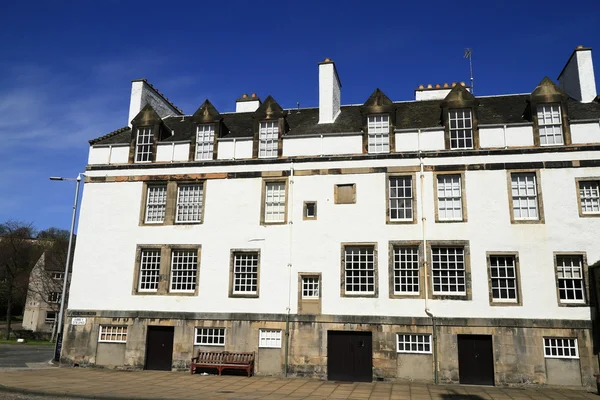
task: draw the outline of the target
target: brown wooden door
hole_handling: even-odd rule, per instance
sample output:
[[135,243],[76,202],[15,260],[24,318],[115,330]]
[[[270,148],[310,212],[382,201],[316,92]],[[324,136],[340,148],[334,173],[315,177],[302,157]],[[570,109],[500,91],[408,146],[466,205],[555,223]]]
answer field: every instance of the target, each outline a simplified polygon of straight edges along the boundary
[[461,384],[488,385],[494,385],[494,366],[493,351],[492,336],[488,335],[457,335],[458,345],[459,379]]
[[170,371],[172,367],[173,339],[174,335],[174,327],[148,326],[146,346],[146,358],[145,369],[150,370],[161,370]]
[[328,331],[328,346],[327,350],[328,362],[328,379],[338,381],[351,381],[372,382],[372,336],[371,332],[333,331]]

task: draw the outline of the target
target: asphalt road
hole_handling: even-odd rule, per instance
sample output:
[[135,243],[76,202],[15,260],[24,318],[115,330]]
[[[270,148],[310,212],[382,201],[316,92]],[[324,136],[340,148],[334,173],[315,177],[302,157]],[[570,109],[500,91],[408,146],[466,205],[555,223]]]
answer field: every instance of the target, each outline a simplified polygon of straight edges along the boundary
[[27,363],[44,363],[52,359],[54,351],[54,346],[46,345],[38,345],[0,344],[0,368],[7,368],[28,367]]

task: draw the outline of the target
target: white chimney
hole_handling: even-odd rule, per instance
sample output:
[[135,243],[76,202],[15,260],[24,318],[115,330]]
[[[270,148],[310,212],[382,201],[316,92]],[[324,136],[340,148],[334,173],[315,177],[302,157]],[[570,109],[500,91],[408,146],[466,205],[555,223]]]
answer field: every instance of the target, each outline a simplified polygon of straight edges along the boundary
[[579,45],[574,51],[570,58],[558,77],[560,87],[570,96],[575,99],[585,103],[591,102],[596,98],[597,94],[593,65],[591,48],[585,48]]
[[236,113],[247,112],[253,112],[257,110],[261,105],[261,101],[259,97],[253,92],[250,97],[247,94],[243,94],[242,97],[236,100]]
[[[451,89],[458,84],[454,82],[450,85],[447,83],[434,85],[428,84],[427,86],[421,85],[415,90],[415,101],[438,100],[443,99],[450,93]],[[466,87],[470,93],[470,87],[466,86],[464,82],[460,82],[459,85]]]
[[133,120],[146,104],[150,104],[162,119],[171,115],[183,115],[183,112],[174,105],[155,88],[144,79],[132,80],[132,87],[131,92],[128,125],[131,126],[131,121]]
[[319,63],[319,123],[333,123],[340,113],[341,91],[341,84],[334,62],[327,57],[324,61]]

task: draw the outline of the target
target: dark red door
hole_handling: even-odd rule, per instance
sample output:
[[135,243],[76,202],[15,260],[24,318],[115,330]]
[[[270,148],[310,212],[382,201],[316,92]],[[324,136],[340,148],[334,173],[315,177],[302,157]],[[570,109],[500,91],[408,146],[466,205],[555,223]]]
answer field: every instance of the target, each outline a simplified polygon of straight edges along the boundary
[[174,335],[174,327],[148,326],[146,349],[146,358],[145,369],[150,370],[161,370],[170,371],[172,367],[173,339]]
[[335,331],[328,331],[328,346],[327,350],[328,362],[328,379],[338,381],[353,381],[372,382],[372,332]]
[[459,375],[459,380],[461,384],[487,385],[494,385],[494,365],[492,336],[488,335],[457,335],[458,347]]

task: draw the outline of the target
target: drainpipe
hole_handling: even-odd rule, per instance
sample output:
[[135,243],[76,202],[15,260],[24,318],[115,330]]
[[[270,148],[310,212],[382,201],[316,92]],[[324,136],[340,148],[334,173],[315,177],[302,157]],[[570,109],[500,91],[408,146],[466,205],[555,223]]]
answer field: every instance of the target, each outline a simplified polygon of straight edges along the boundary
[[437,338],[436,318],[430,310],[428,306],[429,291],[428,268],[427,246],[426,223],[424,200],[424,165],[420,143],[421,131],[419,128],[418,133],[418,147],[420,170],[420,184],[421,192],[419,197],[420,201],[422,221],[422,241],[423,255],[424,281],[425,306],[424,311],[432,320],[433,357],[434,371],[434,383],[438,384]]
[[109,149],[108,160],[107,164],[109,164],[110,166],[111,162],[112,154],[112,150],[113,146],[111,145],[109,145]]
[[169,162],[173,163],[174,162],[175,146],[175,142],[172,142],[172,152],[171,161]]
[[507,135],[506,137],[507,131],[507,126],[505,123],[503,126],[503,130],[504,146],[505,150],[508,146],[507,145]]
[[291,302],[292,280],[292,261],[293,253],[292,249],[293,231],[293,225],[294,185],[294,166],[292,161],[290,165],[289,194],[289,204],[288,223],[289,243],[288,268],[289,275],[288,280],[288,303],[286,311],[285,341],[284,368],[284,376],[287,377],[288,375],[290,336],[289,326],[290,322]]
[[232,159],[235,160],[236,158],[236,138],[233,138],[233,150]]
[[323,144],[324,136],[322,133],[320,136],[320,156],[323,156]]

